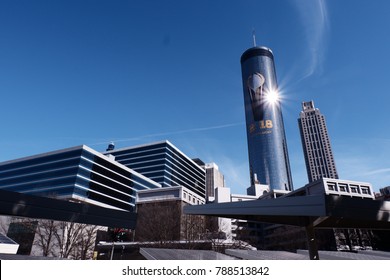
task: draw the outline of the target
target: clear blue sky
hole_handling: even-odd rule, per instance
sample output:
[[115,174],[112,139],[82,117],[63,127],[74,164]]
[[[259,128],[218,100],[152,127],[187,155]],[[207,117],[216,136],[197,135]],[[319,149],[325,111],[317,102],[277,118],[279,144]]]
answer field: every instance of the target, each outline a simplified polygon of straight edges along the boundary
[[326,117],[337,168],[341,178],[371,182],[376,190],[390,184],[390,69],[390,1],[331,0],[223,1],[164,1],[34,0],[1,0],[0,5],[0,59],[1,129],[0,161],[85,144],[99,151],[105,150],[109,141],[114,141],[117,148],[167,139],[188,155],[218,164],[233,192],[244,193],[249,184],[248,160],[240,63],[240,55],[252,45],[252,28],[256,30],[257,44],[270,47],[274,53],[279,86],[283,97],[283,109],[294,187],[302,187],[307,181],[307,177],[297,122],[302,102],[312,100]]

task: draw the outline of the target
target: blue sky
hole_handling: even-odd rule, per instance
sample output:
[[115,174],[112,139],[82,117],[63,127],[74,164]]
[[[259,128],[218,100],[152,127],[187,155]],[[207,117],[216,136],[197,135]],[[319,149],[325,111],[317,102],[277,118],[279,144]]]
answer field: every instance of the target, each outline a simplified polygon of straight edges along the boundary
[[249,184],[248,160],[240,63],[240,55],[252,45],[252,29],[256,30],[257,44],[270,47],[274,53],[280,92],[283,96],[283,109],[294,187],[302,187],[307,181],[307,177],[297,122],[302,101],[313,100],[326,118],[337,168],[341,178],[371,182],[376,190],[390,184],[389,76],[390,54],[390,2],[385,0],[368,1],[338,0],[216,1],[139,1],[59,0],[55,1],[1,0],[0,5],[0,93],[2,97],[1,120],[0,161],[12,159],[77,145],[85,144],[99,151],[103,151],[111,140],[118,148],[167,139],[189,156],[218,164],[233,192],[244,193]]

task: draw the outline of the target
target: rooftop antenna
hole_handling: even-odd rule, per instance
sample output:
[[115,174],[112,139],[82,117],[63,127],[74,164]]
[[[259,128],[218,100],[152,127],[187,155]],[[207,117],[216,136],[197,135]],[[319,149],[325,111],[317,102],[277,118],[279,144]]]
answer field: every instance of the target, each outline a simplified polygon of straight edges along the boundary
[[253,43],[253,44],[255,48],[257,44],[256,43],[255,31],[254,27],[252,31]]
[[107,151],[111,151],[115,149],[115,145],[114,142],[110,142],[106,150]]

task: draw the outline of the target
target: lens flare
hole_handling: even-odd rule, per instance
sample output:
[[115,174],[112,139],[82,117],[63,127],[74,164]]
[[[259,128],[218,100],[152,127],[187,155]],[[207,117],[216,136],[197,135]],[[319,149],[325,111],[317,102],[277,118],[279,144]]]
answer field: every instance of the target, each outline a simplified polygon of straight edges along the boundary
[[267,103],[271,104],[272,105],[277,103],[280,99],[280,98],[279,94],[277,90],[271,90],[267,92],[266,97]]

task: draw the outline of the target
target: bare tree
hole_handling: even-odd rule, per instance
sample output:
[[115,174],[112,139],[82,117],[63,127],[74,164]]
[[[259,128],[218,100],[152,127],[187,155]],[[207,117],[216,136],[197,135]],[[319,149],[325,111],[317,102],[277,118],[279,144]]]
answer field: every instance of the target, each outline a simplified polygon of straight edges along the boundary
[[214,251],[223,253],[227,247],[229,249],[233,242],[231,234],[231,220],[226,218],[212,217],[212,224],[208,223],[207,232],[208,230],[207,237],[211,242],[212,246],[212,248]]
[[55,234],[56,240],[57,245],[59,249],[59,257],[63,258],[82,259],[91,259],[93,255],[93,251],[95,243],[96,235],[98,229],[102,227],[101,226],[82,224],[70,222],[58,222],[58,226],[57,230]]
[[180,239],[180,232],[181,210],[180,204],[175,202],[158,202],[154,203],[147,203],[138,206],[137,228],[135,238],[139,241],[152,241],[160,243],[160,246],[165,246],[172,241]]
[[41,220],[38,225],[36,232],[36,237],[34,246],[35,245],[42,250],[42,255],[47,257],[48,256],[57,256],[56,251],[55,249],[57,245],[55,241],[55,236],[57,232],[58,228],[58,224],[55,221],[51,220]]
[[5,235],[6,235],[8,230],[11,219],[10,217],[6,216],[0,216],[0,233],[4,234]]
[[205,218],[204,216],[196,215],[185,215],[183,216],[182,225],[182,238],[187,241],[187,245],[189,249],[193,248],[195,246],[196,240],[201,240],[206,238],[206,232],[207,234],[205,223]]
[[34,225],[35,237],[33,245],[36,251],[43,256],[54,257],[80,259],[87,259],[92,258],[93,251],[95,243],[96,233],[99,226],[74,223],[72,222],[63,222],[48,220],[39,220],[39,222],[29,219],[21,219],[17,222],[20,223],[26,228],[30,225]]
[[55,232],[55,236],[59,250],[59,257],[64,258],[68,258],[77,245],[79,239],[83,229],[85,225],[78,224],[71,222],[58,222],[57,226],[57,230]]
[[[91,259],[93,255],[93,251],[95,244],[96,235],[101,226],[81,224],[70,222],[47,220],[39,220],[27,218],[17,218],[5,216],[0,216],[0,232],[6,234],[11,232],[12,238],[21,245],[20,249],[23,249],[20,254],[31,254],[40,255],[48,257],[54,257],[80,259]],[[12,224],[12,230],[10,226]]]
[[79,225],[81,229],[77,240],[76,245],[73,249],[71,255],[73,259],[79,259],[83,260],[90,259],[93,257],[93,250],[95,246],[95,241],[97,232],[99,228],[102,228],[100,226],[92,225]]

